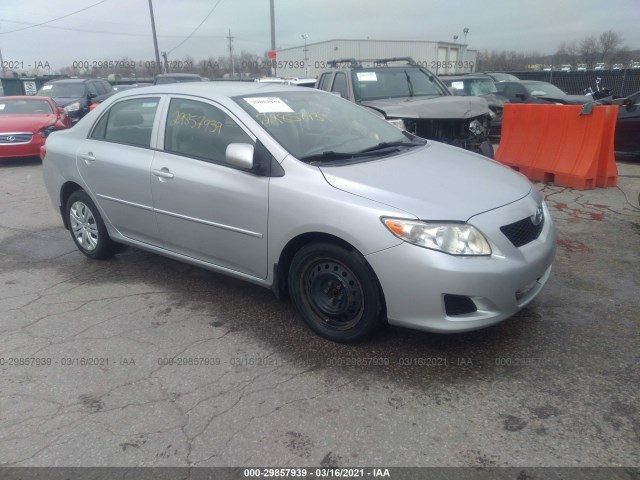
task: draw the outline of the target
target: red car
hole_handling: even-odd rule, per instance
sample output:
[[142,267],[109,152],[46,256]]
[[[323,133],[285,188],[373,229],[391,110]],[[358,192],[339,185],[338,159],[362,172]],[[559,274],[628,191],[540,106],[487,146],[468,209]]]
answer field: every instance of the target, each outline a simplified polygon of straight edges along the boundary
[[65,111],[56,105],[54,101],[47,97],[27,96],[11,96],[9,97],[0,97],[0,158],[34,156],[39,156],[41,147],[45,142],[46,137],[54,130],[69,128],[71,124],[71,119]]

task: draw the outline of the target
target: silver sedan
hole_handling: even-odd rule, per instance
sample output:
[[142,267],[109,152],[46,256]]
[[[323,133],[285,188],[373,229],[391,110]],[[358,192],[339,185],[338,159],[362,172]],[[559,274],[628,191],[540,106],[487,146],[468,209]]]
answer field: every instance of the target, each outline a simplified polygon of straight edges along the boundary
[[510,317],[534,299],[548,280],[555,251],[555,228],[541,195],[523,176],[487,158],[403,132],[372,113],[334,95],[310,89],[261,83],[202,83],[165,85],[131,90],[110,97],[72,129],[51,134],[42,153],[44,177],[49,194],[80,252],[94,259],[110,257],[127,244],[271,288],[278,298],[290,297],[306,324],[320,335],[340,343],[361,340],[387,323],[428,331],[459,332],[485,327]]

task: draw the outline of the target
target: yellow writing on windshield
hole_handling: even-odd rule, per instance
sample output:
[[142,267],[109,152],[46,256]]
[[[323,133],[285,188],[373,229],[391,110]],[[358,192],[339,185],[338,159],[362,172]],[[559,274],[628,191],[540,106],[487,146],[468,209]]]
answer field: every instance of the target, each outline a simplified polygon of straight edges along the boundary
[[264,126],[272,125],[282,123],[299,123],[305,121],[315,121],[324,122],[327,117],[327,113],[317,112],[294,112],[292,113],[259,113],[254,117]]
[[170,122],[170,126],[185,126],[194,129],[202,129],[210,133],[220,135],[224,123],[214,119],[209,119],[202,115],[197,115],[186,112],[177,111]]

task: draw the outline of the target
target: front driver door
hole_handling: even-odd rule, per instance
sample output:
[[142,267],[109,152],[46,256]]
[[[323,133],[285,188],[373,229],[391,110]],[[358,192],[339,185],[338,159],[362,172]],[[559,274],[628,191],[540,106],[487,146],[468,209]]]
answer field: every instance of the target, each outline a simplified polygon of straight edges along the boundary
[[231,270],[259,278],[267,278],[267,239],[269,178],[235,168],[225,162],[225,149],[231,143],[256,143],[253,137],[223,108],[207,102],[183,97],[171,98],[167,111],[163,151],[156,152],[151,169],[151,186],[159,233],[163,248]]

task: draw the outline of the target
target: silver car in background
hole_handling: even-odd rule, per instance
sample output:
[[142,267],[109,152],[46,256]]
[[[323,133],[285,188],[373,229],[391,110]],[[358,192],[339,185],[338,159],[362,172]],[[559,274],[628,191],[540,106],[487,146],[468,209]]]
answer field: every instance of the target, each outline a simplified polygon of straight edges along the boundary
[[290,297],[305,322],[320,335],[340,343],[361,340],[386,323],[435,332],[460,332],[486,327],[510,317],[536,297],[548,279],[555,252],[555,229],[540,193],[523,176],[487,158],[457,148],[419,138],[397,128],[359,106],[331,94],[315,90],[260,83],[219,83],[168,84],[131,90],[110,97],[72,129],[53,133],[47,140],[43,168],[47,190],[79,250],[88,257],[102,259],[117,253],[122,245],[130,245],[272,288],[278,298]]

